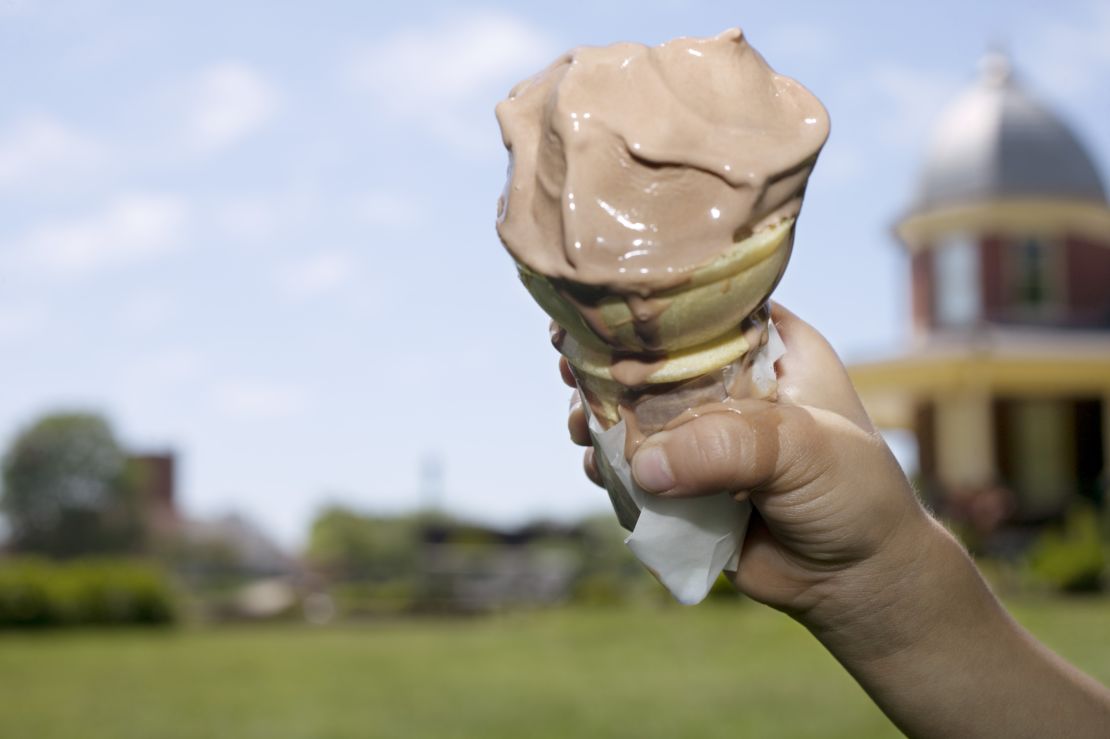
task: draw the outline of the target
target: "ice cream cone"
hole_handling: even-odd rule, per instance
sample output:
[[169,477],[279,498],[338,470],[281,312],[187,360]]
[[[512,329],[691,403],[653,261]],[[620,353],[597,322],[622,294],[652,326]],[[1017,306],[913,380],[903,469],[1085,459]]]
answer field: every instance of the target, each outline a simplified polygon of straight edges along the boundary
[[560,344],[560,351],[567,357],[584,401],[598,470],[621,524],[630,531],[635,528],[644,499],[631,481],[629,461],[636,446],[646,437],[696,408],[707,408],[743,398],[773,399],[778,392],[774,364],[785,350],[770,318],[768,306],[764,306],[739,327],[709,344],[681,352],[658,364],[641,385],[632,388],[614,379],[607,355],[585,347],[568,334]]
[[[559,350],[568,359],[580,389],[590,408],[603,428],[608,428],[621,421],[621,406],[627,409],[644,405],[655,411],[648,420],[643,412],[638,414],[641,423],[647,422],[645,432],[650,433],[651,427],[660,426],[670,419],[658,419],[659,410],[664,403],[675,409],[673,416],[694,405],[721,401],[739,392],[736,383],[752,359],[752,353],[766,342],[767,319],[759,314],[710,342],[673,353],[662,359],[652,362],[639,362],[640,381],[632,385],[614,375],[614,364],[611,354],[582,343],[569,333],[560,344]],[[728,376],[713,376],[729,367]]]
[[[582,286],[560,284],[517,263],[522,281],[537,302],[587,353],[612,351],[662,353],[686,355],[681,363],[668,362],[668,366],[688,366],[691,361],[713,361],[719,352],[735,349],[735,339],[729,336],[743,320],[764,303],[784,272],[792,247],[795,218],[791,217],[759,230],[735,244],[714,261],[692,272],[690,278],[679,286],[647,296],[646,300],[664,304],[648,341],[637,329],[637,320],[627,297],[607,292],[589,306],[585,305],[589,298],[575,299],[574,295],[589,292]],[[731,348],[711,349],[721,343]]]
[[634,531],[626,542],[634,553],[683,604],[701,601],[722,569],[736,567],[751,508],[726,493],[690,500],[663,499],[638,488],[629,465],[637,445],[648,435],[702,413],[737,409],[733,401],[753,397],[774,399],[777,390],[774,363],[784,350],[770,321],[767,301],[787,265],[808,177],[828,133],[828,116],[820,102],[799,83],[775,73],[736,28],[709,39],[680,38],[651,48],[633,43],[574,49],[514,88],[496,109],[503,140],[510,154],[509,178],[498,204],[497,234],[514,259],[525,287],[557,326],[553,342],[568,361],[586,405],[596,464],[622,524]]

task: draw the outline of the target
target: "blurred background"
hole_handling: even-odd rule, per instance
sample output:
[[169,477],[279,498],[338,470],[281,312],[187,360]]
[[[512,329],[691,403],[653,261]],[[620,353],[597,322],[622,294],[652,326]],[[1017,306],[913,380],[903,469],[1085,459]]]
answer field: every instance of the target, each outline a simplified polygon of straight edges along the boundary
[[679,609],[626,553],[605,494],[587,482],[565,428],[566,399],[542,313],[522,288],[493,228],[507,162],[492,109],[510,87],[574,45],[706,36],[738,25],[774,68],[805,83],[828,107],[834,128],[810,184],[791,264],[775,296],[831,338],[920,495],[962,537],[1023,624],[1092,674],[1110,681],[1110,601],[1105,600],[1110,446],[1110,50],[1110,8],[1101,2],[875,3],[480,3],[159,3],[0,0],[0,556],[0,689],[12,699],[0,718],[3,736],[897,736],[896,731],[801,627],[720,587],[706,605]]

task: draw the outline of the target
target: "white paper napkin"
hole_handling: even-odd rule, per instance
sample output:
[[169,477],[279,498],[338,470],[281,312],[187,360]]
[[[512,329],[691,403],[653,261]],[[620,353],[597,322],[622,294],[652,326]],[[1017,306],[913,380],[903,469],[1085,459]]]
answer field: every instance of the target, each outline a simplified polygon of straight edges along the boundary
[[[628,523],[639,512],[632,533],[624,540],[634,554],[681,603],[691,605],[703,601],[722,570],[736,570],[751,510],[750,502],[737,502],[729,492],[697,498],[667,499],[645,493],[633,480],[629,463],[624,456],[626,428],[623,420],[604,432],[591,415],[589,422],[594,445],[600,458],[599,465],[616,512],[622,523]],[[774,363],[786,352],[781,338],[771,322],[768,342],[760,351],[751,370],[754,384],[763,396],[772,396],[776,382]]]

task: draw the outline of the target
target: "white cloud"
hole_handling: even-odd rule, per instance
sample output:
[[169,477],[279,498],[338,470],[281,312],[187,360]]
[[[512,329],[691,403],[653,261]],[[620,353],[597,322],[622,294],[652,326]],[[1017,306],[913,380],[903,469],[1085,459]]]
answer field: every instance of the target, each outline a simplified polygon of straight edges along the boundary
[[353,273],[353,262],[348,254],[340,252],[323,252],[289,264],[280,270],[277,277],[278,287],[288,296],[299,299],[309,298],[332,292],[349,281]]
[[121,306],[118,314],[121,325],[138,333],[150,333],[162,327],[176,313],[176,307],[172,298],[164,290],[143,290],[128,297]]
[[221,195],[208,203],[209,219],[222,234],[237,242],[247,245],[261,243],[269,244],[276,239],[287,239],[299,229],[306,227],[315,228],[325,213],[332,213],[333,199],[312,183],[296,182],[290,189],[235,195]]
[[875,119],[880,127],[878,132],[883,142],[899,147],[920,147],[944,106],[952,100],[960,88],[958,82],[949,76],[928,70],[916,69],[896,64],[885,64],[873,70],[869,84],[875,95],[872,105]]
[[42,331],[46,325],[46,315],[44,311],[38,308],[27,306],[0,306],[0,344],[16,341],[30,337]]
[[194,349],[186,346],[169,346],[140,357],[129,366],[129,374],[137,384],[154,387],[160,390],[179,386],[199,378],[207,371],[208,363],[204,356]]
[[308,408],[308,397],[303,388],[295,385],[268,380],[257,380],[230,382],[220,387],[216,392],[217,407],[228,416],[242,420],[273,420],[291,417],[302,413]]
[[42,225],[33,229],[20,243],[26,258],[56,272],[81,273],[107,266],[132,263],[152,259],[174,251],[181,245],[188,212],[187,203],[178,196],[147,193],[134,193],[119,196],[109,203],[102,211],[68,221]]
[[255,69],[241,62],[229,61],[208,67],[199,75],[194,87],[187,119],[190,140],[200,151],[215,151],[234,145],[257,131],[270,121],[278,108],[278,94],[272,85]]
[[281,218],[276,205],[262,197],[239,197],[220,203],[216,208],[214,219],[221,229],[232,238],[238,241],[260,241],[268,238],[278,232]]
[[103,157],[100,147],[89,138],[50,116],[42,114],[29,114],[19,118],[0,131],[0,188],[24,188],[28,185],[60,180],[91,169],[100,163]]
[[29,14],[33,6],[32,0],[0,0],[0,18],[7,17],[14,17]]
[[387,227],[399,227],[411,225],[419,216],[419,210],[413,201],[394,193],[383,191],[370,191],[357,195],[354,199],[353,212],[356,219],[369,225]]
[[1019,69],[1028,68],[1045,88],[1055,93],[1077,98],[1092,94],[1103,95],[1110,81],[1110,6],[1104,2],[1089,2],[1083,19],[1069,19],[1059,13],[1052,13],[1046,17],[1038,18],[1029,32],[1033,39],[1016,58]]
[[541,29],[521,19],[499,12],[486,11],[435,26],[402,31],[355,55],[346,71],[356,87],[372,95],[380,109],[421,127],[458,148],[472,152],[482,139],[481,132],[488,129],[489,106],[508,91],[509,86],[551,62],[560,49],[552,38]]

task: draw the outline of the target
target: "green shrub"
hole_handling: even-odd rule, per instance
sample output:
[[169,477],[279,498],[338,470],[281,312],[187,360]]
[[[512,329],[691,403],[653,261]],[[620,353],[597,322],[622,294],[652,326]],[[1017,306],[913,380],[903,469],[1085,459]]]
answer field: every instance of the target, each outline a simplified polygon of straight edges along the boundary
[[1091,592],[1101,590],[1105,563],[1103,555],[1098,514],[1090,505],[1078,504],[1068,514],[1062,527],[1045,531],[1038,539],[1031,551],[1028,562],[1030,572],[1035,579],[1066,592]]
[[338,614],[343,617],[353,617],[393,615],[413,610],[418,605],[419,597],[417,583],[411,578],[398,577],[390,580],[349,582],[335,585],[331,591]]
[[599,571],[590,573],[578,578],[571,592],[571,599],[575,604],[597,606],[613,606],[622,605],[628,602],[630,595],[627,580],[612,571]]
[[62,563],[33,558],[0,560],[0,628],[52,627],[78,625],[152,625],[173,623],[178,616],[173,591],[164,573],[155,565],[141,561],[110,559],[74,560]]
[[61,599],[55,596],[59,584],[51,576],[51,567],[43,561],[32,559],[6,562],[0,569],[0,626],[31,626],[46,625],[60,621],[65,617],[59,607]]

